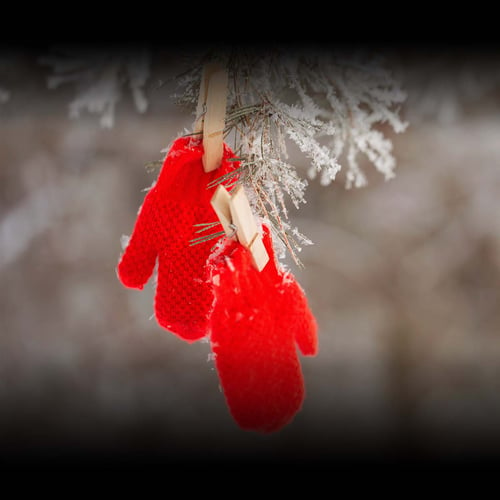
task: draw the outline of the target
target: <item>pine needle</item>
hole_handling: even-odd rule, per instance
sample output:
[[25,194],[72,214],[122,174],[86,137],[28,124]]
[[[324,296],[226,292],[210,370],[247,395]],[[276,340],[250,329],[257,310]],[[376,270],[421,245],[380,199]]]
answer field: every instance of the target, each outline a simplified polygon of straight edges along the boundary
[[208,223],[204,223],[194,224],[195,227],[201,227],[201,229],[197,230],[196,233],[200,233],[213,228],[221,224],[220,221],[215,221],[217,222]]
[[196,238],[193,239],[189,241],[189,246],[194,246],[211,240],[217,238],[219,238],[225,235],[225,231],[219,231],[221,232],[212,233],[212,234]]

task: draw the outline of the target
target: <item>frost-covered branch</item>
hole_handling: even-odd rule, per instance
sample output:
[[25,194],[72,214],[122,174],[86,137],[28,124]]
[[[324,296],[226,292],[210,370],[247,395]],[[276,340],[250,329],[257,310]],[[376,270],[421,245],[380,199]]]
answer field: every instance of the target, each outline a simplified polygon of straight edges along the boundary
[[392,140],[384,135],[379,125],[388,124],[395,133],[403,132],[408,125],[399,116],[400,111],[399,107],[407,98],[399,83],[383,64],[372,59],[350,57],[349,59],[322,55],[316,61],[305,64],[289,65],[293,87],[296,91],[303,109],[316,119],[328,124],[327,128],[320,129],[316,139],[323,139],[339,163],[331,165],[324,165],[312,162],[309,174],[312,178],[320,174],[320,180],[323,185],[327,185],[334,181],[342,166],[341,158],[344,154],[347,169],[346,176],[346,187],[361,187],[367,184],[366,176],[359,165],[358,158],[360,154],[364,155],[386,179],[392,179],[396,163],[392,150]]
[[75,97],[69,105],[69,113],[71,118],[78,118],[83,110],[100,115],[100,123],[102,127],[111,128],[114,123],[116,105],[122,97],[124,89],[128,87],[132,95],[136,109],[141,113],[147,110],[148,102],[143,90],[150,73],[150,55],[147,50],[119,51],[114,50],[102,51],[72,48],[60,49],[55,53],[44,57],[39,61],[52,67],[53,72],[47,79],[48,88],[53,89],[68,83],[75,85]]
[[[306,180],[299,175],[299,169],[290,162],[288,149],[292,142],[311,165],[307,172],[312,179],[318,175],[323,186],[332,183],[343,166],[341,159],[345,154],[347,187],[366,185],[366,177],[358,164],[358,157],[361,152],[387,180],[394,176],[395,160],[392,154],[392,142],[378,126],[386,123],[397,133],[405,130],[407,124],[400,119],[398,105],[404,101],[406,96],[396,79],[378,62],[356,58],[305,54],[288,58],[271,53],[264,57],[260,54],[231,55],[225,62],[229,70],[229,92],[226,122],[226,138],[241,161],[241,178],[251,193],[254,209],[269,221],[297,262],[295,250],[300,250],[300,244],[310,243],[298,230],[288,226],[287,197],[297,209],[305,200]],[[205,60],[201,59],[178,80],[181,91],[176,100],[181,104],[186,104],[195,109],[198,96],[202,68]]]

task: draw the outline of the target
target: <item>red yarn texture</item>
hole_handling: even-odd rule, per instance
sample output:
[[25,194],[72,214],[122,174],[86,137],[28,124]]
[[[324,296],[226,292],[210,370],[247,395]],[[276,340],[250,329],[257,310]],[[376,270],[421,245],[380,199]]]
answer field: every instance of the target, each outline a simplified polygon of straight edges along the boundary
[[120,281],[127,287],[141,289],[150,278],[158,260],[157,283],[155,301],[155,315],[160,325],[188,342],[192,342],[207,335],[208,318],[212,305],[213,297],[211,286],[207,281],[206,261],[215,242],[211,241],[190,246],[190,240],[197,237],[195,224],[218,221],[217,217],[209,202],[216,188],[207,189],[207,184],[239,167],[238,162],[228,161],[235,156],[228,146],[224,145],[223,163],[216,171],[204,173],[202,162],[203,148],[200,140],[188,137],[181,137],[174,142],[165,159],[162,169],[155,185],[150,189],[138,214],[134,229],[126,249],[119,262],[117,270]]
[[220,381],[231,415],[242,429],[264,432],[277,431],[291,421],[302,405],[305,394],[303,376],[297,353],[297,345],[304,355],[315,355],[317,351],[317,324],[309,308],[305,294],[292,275],[279,267],[275,259],[270,231],[263,225],[263,240],[271,260],[260,273],[252,266],[250,252],[235,241],[227,240],[224,247],[213,256],[209,264],[215,295],[214,309],[211,316],[211,342]]

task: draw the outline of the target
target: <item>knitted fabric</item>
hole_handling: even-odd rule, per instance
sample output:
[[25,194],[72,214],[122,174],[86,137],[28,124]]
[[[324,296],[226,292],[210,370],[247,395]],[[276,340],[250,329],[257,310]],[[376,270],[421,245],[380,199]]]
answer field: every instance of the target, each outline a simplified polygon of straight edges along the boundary
[[207,282],[206,261],[214,244],[210,241],[190,246],[190,240],[197,237],[195,223],[217,222],[217,217],[209,202],[216,187],[208,189],[207,184],[239,167],[238,162],[229,161],[234,155],[225,144],[222,164],[218,169],[208,173],[204,172],[202,162],[203,148],[200,140],[182,136],[174,142],[166,157],[157,182],[149,191],[139,212],[129,243],[119,262],[117,270],[120,281],[127,287],[141,289],[152,275],[156,262],[158,263],[155,303],[155,315],[160,325],[188,342],[197,340],[207,335],[207,324],[213,298],[211,287]]
[[263,241],[271,260],[260,273],[252,266],[250,252],[234,240],[226,240],[224,247],[213,256],[209,264],[215,295],[214,309],[211,316],[211,344],[220,381],[231,414],[242,429],[265,432],[276,431],[288,423],[301,408],[305,394],[303,377],[297,353],[296,343],[304,355],[315,355],[317,351],[317,324],[309,308],[305,294],[292,275],[279,267],[274,257],[273,247],[269,229],[263,225]]

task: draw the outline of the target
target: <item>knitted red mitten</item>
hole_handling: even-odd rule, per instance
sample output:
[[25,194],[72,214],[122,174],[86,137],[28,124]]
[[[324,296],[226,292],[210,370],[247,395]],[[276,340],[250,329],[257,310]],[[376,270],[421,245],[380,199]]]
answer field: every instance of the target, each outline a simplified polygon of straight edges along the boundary
[[227,240],[222,250],[213,256],[209,264],[215,295],[214,309],[211,316],[211,342],[217,369],[224,394],[232,415],[242,429],[270,432],[278,430],[289,422],[301,407],[304,397],[304,383],[295,343],[305,355],[315,355],[317,351],[317,327],[315,319],[310,310],[304,293],[292,275],[279,267],[275,259],[270,232],[264,225],[263,241],[271,260],[260,273],[253,267],[249,251],[235,241]]
[[203,147],[198,139],[183,137],[175,141],[166,157],[156,184],[150,189],[139,212],[133,232],[117,269],[119,278],[126,287],[142,289],[151,276],[158,258],[158,276],[155,300],[155,314],[160,325],[187,341],[192,342],[207,335],[207,321],[213,298],[211,287],[207,282],[206,262],[213,245],[211,241],[190,246],[189,241],[197,237],[195,223],[216,222],[217,218],[209,202],[215,189],[206,186],[219,177],[232,171],[238,167],[238,163],[229,161],[234,155],[225,144],[222,164],[218,169],[208,173],[204,172],[202,163]]

